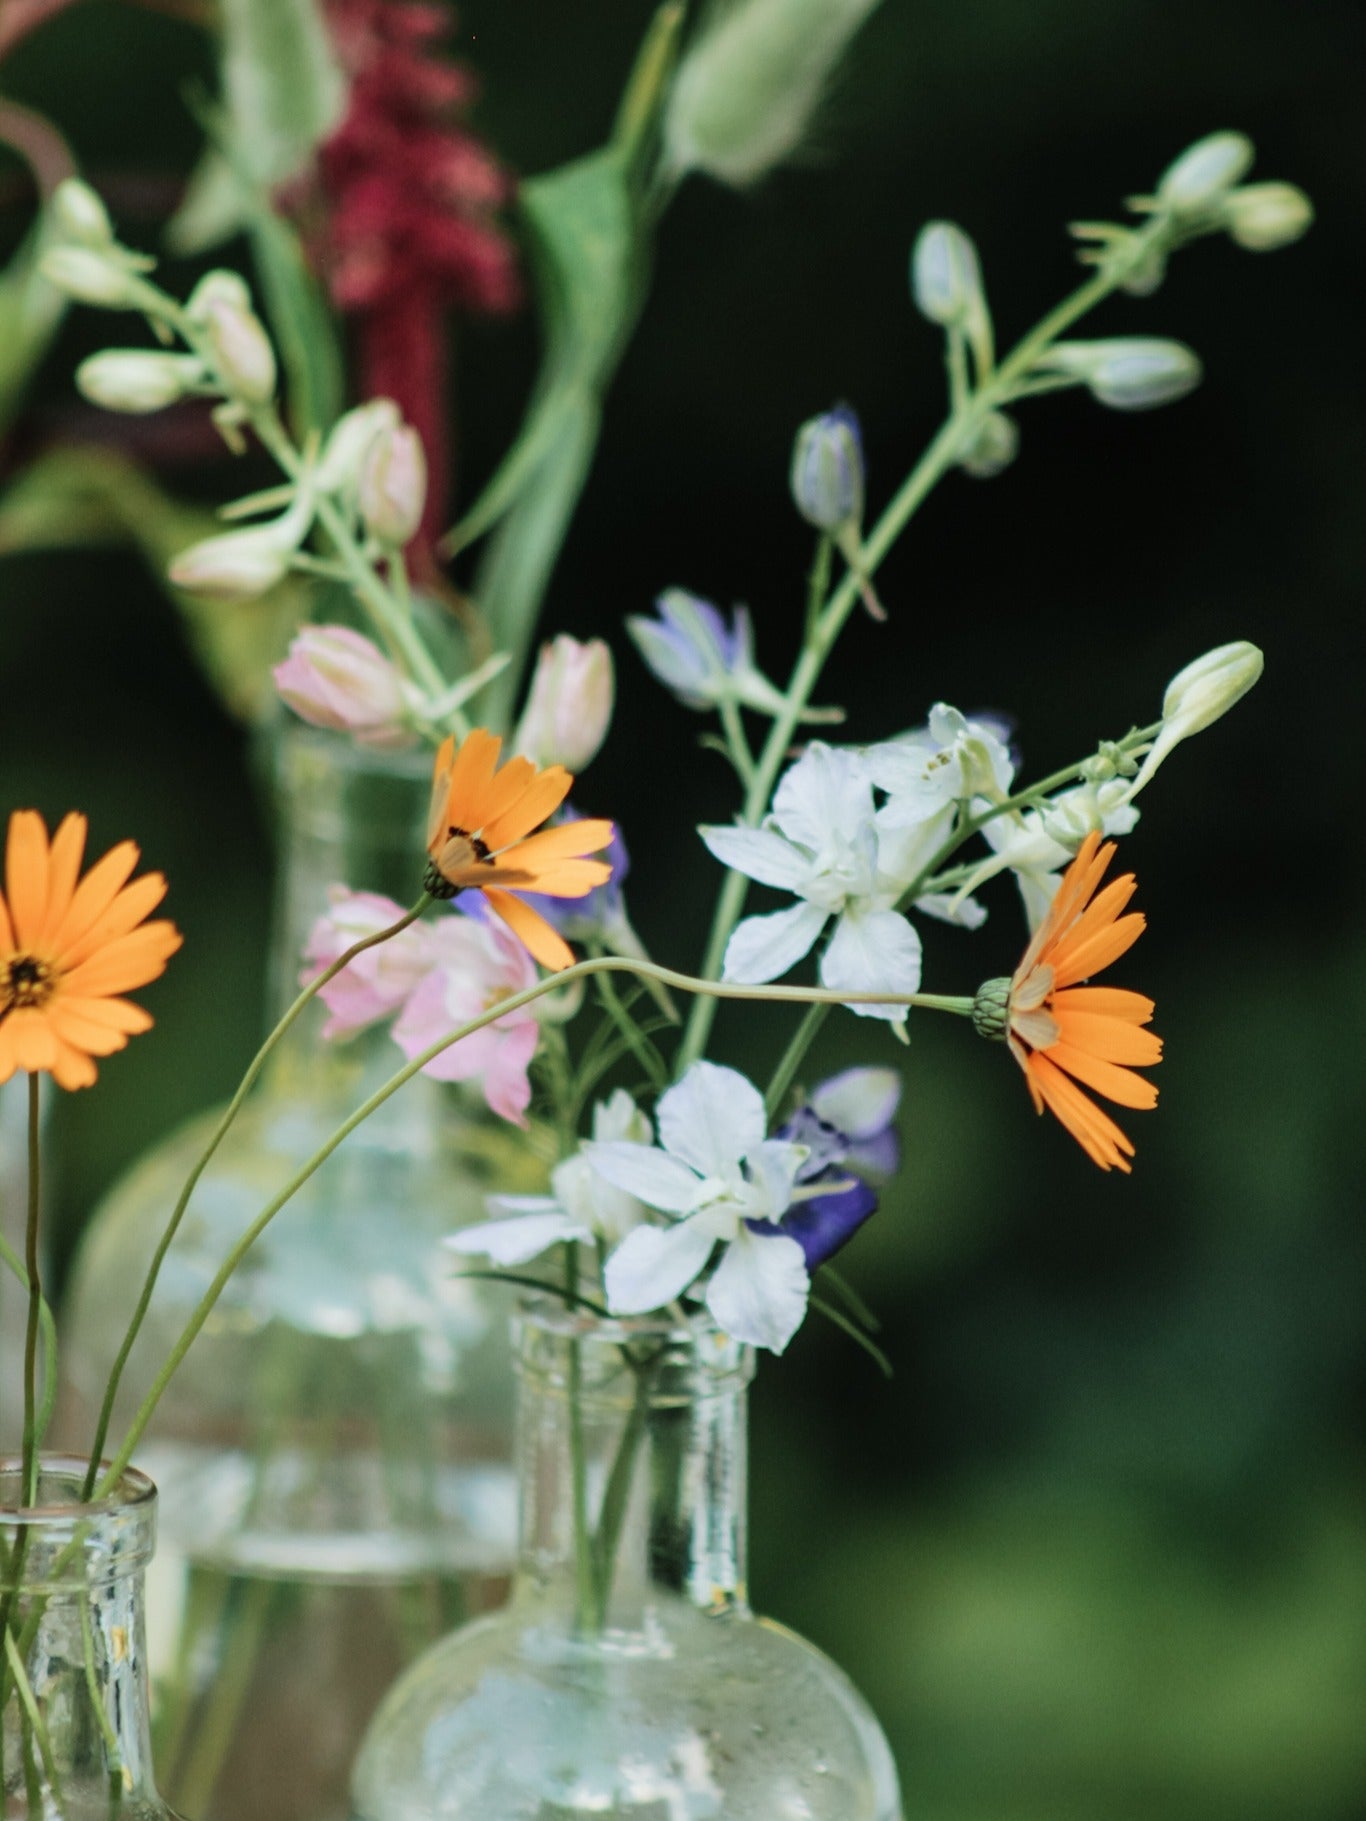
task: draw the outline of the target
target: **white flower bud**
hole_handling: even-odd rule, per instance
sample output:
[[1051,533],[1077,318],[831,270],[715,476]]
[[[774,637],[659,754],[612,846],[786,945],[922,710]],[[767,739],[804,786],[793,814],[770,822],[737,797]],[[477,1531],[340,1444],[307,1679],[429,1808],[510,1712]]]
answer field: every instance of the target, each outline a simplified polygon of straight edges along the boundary
[[92,250],[107,249],[116,244],[112,224],[101,199],[89,185],[77,178],[68,178],[60,182],[53,193],[50,205],[54,224],[61,239]]
[[979,262],[973,241],[957,225],[946,221],[931,221],[922,228],[912,253],[911,282],[915,304],[928,319],[943,326],[963,326],[985,307]]
[[158,411],[180,400],[196,387],[203,378],[203,367],[198,357],[150,351],[112,349],[86,358],[74,375],[79,389],[90,401],[112,411],[134,414]]
[[198,282],[187,301],[186,314],[190,320],[202,326],[207,323],[211,310],[221,304],[249,313],[254,308],[250,288],[237,272],[226,268],[217,268],[205,274]]
[[583,643],[563,633],[541,647],[527,702],[514,739],[514,750],[533,759],[541,767],[559,763],[574,773],[583,769],[599,751],[608,730],[614,703],[614,675],[610,649],[598,638]]
[[370,444],[381,432],[396,429],[401,422],[401,414],[396,403],[389,398],[378,398],[352,409],[338,419],[327,439],[315,475],[315,483],[319,492],[349,497],[355,493],[363,460]]
[[1166,339],[1134,337],[1091,342],[1065,342],[1054,345],[1038,363],[1039,369],[1071,375],[1087,386],[1097,401],[1116,409],[1131,410],[1151,409],[1186,396],[1199,382],[1203,372],[1198,356],[1184,344]]
[[684,56],[673,84],[664,123],[665,163],[675,176],[698,169],[725,183],[741,186],[753,183],[790,156],[803,140],[839,57],[879,0],[732,0],[728,6],[714,8],[711,21]]
[[1237,189],[1223,203],[1223,220],[1230,237],[1244,249],[1259,251],[1275,250],[1295,242],[1305,234],[1314,221],[1313,205],[1303,191],[1288,183],[1270,182]]
[[132,272],[116,257],[81,246],[57,247],[45,255],[40,267],[43,276],[53,285],[78,301],[94,307],[115,309],[140,307],[145,288]]
[[402,425],[383,430],[370,441],[362,459],[358,485],[358,503],[362,519],[369,532],[382,543],[400,549],[411,540],[420,525],[426,501],[427,476],[425,452],[419,433],[410,426]]
[[264,326],[252,310],[221,297],[212,299],[205,307],[202,326],[224,390],[228,395],[253,405],[265,404],[274,397],[277,375],[276,358]]
[[1235,641],[1212,650],[1183,668],[1172,680],[1164,695],[1161,727],[1132,787],[1131,796],[1143,788],[1176,744],[1216,722],[1254,686],[1263,672],[1264,658],[1260,648],[1247,641]]
[[1223,131],[1205,137],[1187,149],[1170,165],[1159,181],[1157,194],[1159,203],[1174,215],[1200,214],[1219,201],[1247,174],[1256,155],[1251,141],[1242,133]]
[[189,547],[174,559],[168,571],[171,582],[187,591],[222,601],[246,601],[263,594],[283,579],[312,524],[314,505],[310,488],[302,488],[288,511],[269,523],[216,536]]

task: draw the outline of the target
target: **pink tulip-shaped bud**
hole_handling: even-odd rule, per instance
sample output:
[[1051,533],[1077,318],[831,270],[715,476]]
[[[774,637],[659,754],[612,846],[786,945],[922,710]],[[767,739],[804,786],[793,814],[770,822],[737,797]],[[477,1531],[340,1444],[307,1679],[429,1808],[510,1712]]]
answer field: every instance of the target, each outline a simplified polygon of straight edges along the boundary
[[351,733],[360,744],[389,749],[409,743],[413,735],[404,718],[404,687],[399,672],[372,641],[361,634],[342,626],[316,626],[303,629],[292,641],[286,659],[273,670],[274,679],[281,698],[304,720],[314,725]]
[[417,431],[407,424],[381,430],[367,448],[360,469],[358,499],[361,516],[368,531],[381,543],[398,549],[407,545],[420,526],[426,501],[427,467],[422,441]]
[[562,765],[574,773],[582,770],[598,752],[608,731],[614,704],[614,673],[610,650],[600,638],[583,642],[563,633],[542,646],[527,701],[514,741],[516,751],[532,758],[538,766]]

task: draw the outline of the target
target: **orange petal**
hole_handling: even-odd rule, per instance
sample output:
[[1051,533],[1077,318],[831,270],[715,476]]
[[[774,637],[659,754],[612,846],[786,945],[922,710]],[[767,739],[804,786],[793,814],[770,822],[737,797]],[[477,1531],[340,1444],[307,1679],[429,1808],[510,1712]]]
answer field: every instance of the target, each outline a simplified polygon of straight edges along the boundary
[[138,847],[129,839],[117,844],[92,867],[77,887],[68,910],[51,939],[53,953],[60,955],[80,940],[102,917],[130,876],[140,856]]
[[38,946],[50,951],[52,938],[68,911],[75,891],[83,857],[87,830],[86,817],[70,811],[62,820],[53,838],[49,857],[48,890],[42,929],[38,939]]
[[1158,1089],[1153,1082],[1128,1068],[1117,1066],[1063,1039],[1046,1050],[1047,1061],[1072,1075],[1090,1089],[1119,1104],[1141,1110],[1150,1110],[1158,1100]]
[[1131,1167],[1125,1157],[1134,1155],[1134,1147],[1122,1130],[1061,1071],[1049,1063],[1045,1055],[1037,1053],[1029,1058],[1030,1072],[1046,1105],[1100,1167],[1107,1170],[1115,1166],[1128,1173]]
[[30,1072],[51,1069],[57,1060],[57,1041],[44,1013],[34,1008],[20,1008],[10,1014],[7,1021],[14,1056],[18,1067]]
[[81,1015],[70,1003],[58,1000],[48,1009],[46,1014],[54,1034],[60,1042],[91,1055],[102,1056],[111,1054],[126,1047],[128,1039],[124,1032]]
[[9,1030],[9,1019],[0,1022],[0,1085],[9,1080],[17,1070],[18,1066]]
[[1113,843],[1098,852],[1099,835],[1093,830],[1087,837],[1062,878],[1050,908],[1036,930],[1015,977],[1017,981],[1023,978],[1046,952],[1058,934],[1070,924],[1089,900],[1109,864],[1115,850]]
[[472,832],[484,826],[493,778],[502,744],[501,739],[484,729],[475,729],[462,742],[455,756],[444,813],[445,821]]
[[537,769],[532,759],[519,755],[510,759],[495,775],[486,798],[480,823],[472,826],[482,830],[506,814],[520,799],[531,786],[537,775]]
[[1069,949],[1064,958],[1054,958],[1056,987],[1069,986],[1102,971],[1128,950],[1138,938],[1147,924],[1143,913],[1129,913],[1073,949]]
[[66,982],[70,995],[77,997],[119,994],[154,980],[163,972],[168,958],[181,946],[182,938],[171,922],[158,920],[133,931],[103,947],[71,973]]
[[1155,1001],[1133,990],[1110,987],[1074,986],[1055,994],[1052,1004],[1056,1015],[1074,1011],[1111,1017],[1141,1024],[1148,1023],[1155,1011]]
[[490,907],[502,919],[538,962],[549,970],[558,971],[572,965],[575,958],[572,949],[542,916],[532,907],[505,891],[490,889],[484,893]]
[[7,837],[6,870],[7,897],[17,948],[31,948],[41,934],[48,895],[48,837],[43,819],[36,811],[16,811],[11,815]]
[[522,850],[520,846],[511,850],[511,865],[505,869],[496,862],[484,870],[489,882],[498,886],[533,891],[556,897],[573,898],[582,897],[611,878],[611,867],[605,863],[587,859],[560,860],[542,869],[520,865]]
[[80,1050],[57,1039],[56,1044],[56,1057],[51,1071],[58,1086],[67,1091],[84,1088],[94,1084],[97,1078],[97,1071],[89,1056]]
[[1104,1015],[1068,1010],[1055,1003],[1053,1011],[1061,1037],[1064,1041],[1106,1061],[1131,1067],[1144,1067],[1156,1064],[1162,1056],[1162,1040],[1155,1034],[1132,1021]]
[[1111,882],[1072,922],[1066,929],[1060,931],[1050,950],[1050,957],[1056,965],[1074,947],[1086,941],[1116,921],[1137,888],[1133,874],[1127,874]]
[[450,776],[454,761],[455,745],[453,736],[447,735],[439,748],[434,762],[432,791],[429,810],[426,845],[429,853],[446,826],[446,806],[449,794]]
[[533,833],[517,844],[516,859],[518,864],[529,866],[566,858],[575,858],[595,853],[609,846],[614,836],[614,825],[610,820],[583,818]]
[[562,803],[573,783],[572,775],[561,766],[553,766],[538,774],[513,805],[497,818],[484,822],[482,826],[483,838],[491,850],[505,849],[517,843],[548,818]]
[[58,958],[64,969],[72,970],[108,943],[129,933],[145,920],[166,895],[165,877],[159,873],[150,873],[133,881],[121,891],[94,925],[78,940],[59,953]]
[[12,925],[4,898],[0,895],[0,954],[11,953],[15,950],[15,943]]
[[65,1010],[70,1010],[86,1020],[108,1029],[128,1034],[139,1034],[153,1027],[153,1017],[140,1006],[128,1000],[111,997],[87,998],[73,997],[64,992],[53,1004]]

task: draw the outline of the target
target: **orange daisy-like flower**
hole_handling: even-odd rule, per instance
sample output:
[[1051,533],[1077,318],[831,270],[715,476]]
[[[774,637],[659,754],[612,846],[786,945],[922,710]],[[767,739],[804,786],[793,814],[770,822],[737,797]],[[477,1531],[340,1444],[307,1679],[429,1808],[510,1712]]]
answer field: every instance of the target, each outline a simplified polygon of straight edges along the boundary
[[144,921],[166,893],[164,876],[154,872],[128,883],[140,853],[133,841],[122,841],[80,879],[87,829],[86,817],[72,812],[64,817],[50,843],[42,817],[32,810],[12,813],[7,839],[5,893],[0,899],[0,1084],[18,1070],[50,1072],[59,1086],[70,1090],[93,1084],[97,1073],[94,1060],[124,1048],[129,1035],[148,1030],[154,1021],[141,1007],[117,995],[158,978],[183,939],[168,920]]
[[1128,951],[1146,925],[1141,913],[1122,914],[1136,887],[1133,874],[1122,875],[1095,895],[1116,849],[1093,832],[1087,836],[1061,882],[1052,907],[1034,935],[1012,979],[987,983],[980,991],[974,1015],[980,1031],[1005,1038],[1025,1074],[1037,1111],[1051,1110],[1100,1168],[1129,1170],[1134,1147],[1122,1130],[1076,1084],[1080,1083],[1119,1105],[1149,1110],[1157,1102],[1157,1087],[1132,1071],[1160,1061],[1162,1041],[1146,1027],[1155,1009],[1152,1000],[1132,990],[1081,985]]
[[449,898],[468,888],[481,891],[488,903],[541,965],[556,971],[572,964],[574,953],[543,916],[513,893],[525,891],[565,898],[580,898],[610,879],[609,863],[584,857],[610,845],[614,825],[606,819],[581,819],[534,833],[565,800],[574,779],[561,765],[541,770],[529,759],[517,755],[498,768],[501,740],[484,729],[475,729],[457,748],[449,736],[436,754],[427,847],[431,862],[425,884],[433,895]]

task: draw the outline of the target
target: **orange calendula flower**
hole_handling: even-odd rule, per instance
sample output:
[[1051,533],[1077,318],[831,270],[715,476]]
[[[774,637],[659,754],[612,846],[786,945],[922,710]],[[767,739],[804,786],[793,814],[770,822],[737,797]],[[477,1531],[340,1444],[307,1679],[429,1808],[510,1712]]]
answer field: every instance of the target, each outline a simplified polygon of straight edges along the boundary
[[87,829],[84,815],[66,814],[50,842],[42,816],[27,810],[11,814],[7,839],[5,893],[0,899],[0,1083],[19,1070],[50,1072],[59,1086],[70,1090],[93,1084],[97,1073],[94,1060],[125,1047],[129,1035],[148,1030],[154,1021],[141,1007],[117,995],[155,980],[183,940],[171,921],[145,921],[166,893],[164,876],[153,872],[129,883],[140,852],[131,840],[118,844],[80,879]]
[[1157,1087],[1133,1071],[1160,1061],[1162,1041],[1146,1028],[1155,1008],[1149,998],[1127,989],[1081,985],[1128,951],[1146,925],[1141,913],[1122,915],[1136,887],[1133,874],[1122,875],[1095,895],[1116,849],[1093,832],[1087,836],[1061,882],[1052,907],[1034,935],[1013,978],[987,982],[977,996],[973,1018],[982,1034],[1005,1038],[1025,1074],[1037,1111],[1051,1110],[1099,1167],[1129,1172],[1133,1143],[1077,1083],[1121,1105],[1148,1110],[1157,1102]]
[[541,770],[531,760],[517,755],[498,768],[501,740],[484,729],[473,730],[458,748],[449,736],[436,754],[427,847],[431,862],[425,883],[434,896],[449,898],[466,889],[477,889],[538,962],[555,971],[571,965],[574,952],[541,914],[514,893],[531,892],[570,899],[585,896],[612,876],[609,863],[583,857],[608,847],[614,834],[611,820],[581,819],[544,830],[540,826],[563,803],[574,779],[561,765]]

